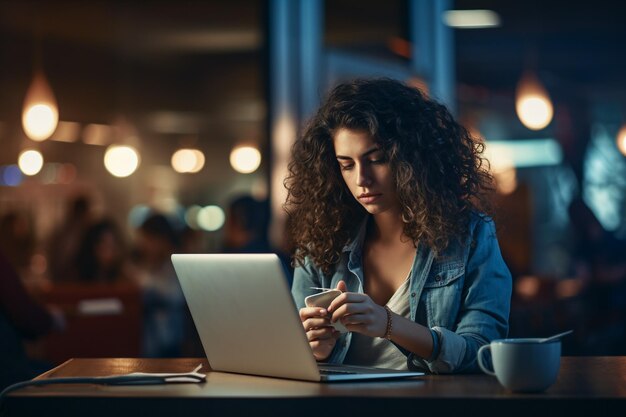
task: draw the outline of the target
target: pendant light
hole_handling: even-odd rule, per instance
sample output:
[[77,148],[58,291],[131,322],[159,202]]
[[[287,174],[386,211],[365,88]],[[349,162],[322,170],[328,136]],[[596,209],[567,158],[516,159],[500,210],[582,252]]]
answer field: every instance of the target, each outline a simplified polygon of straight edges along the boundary
[[137,169],[141,163],[141,158],[139,150],[140,141],[138,132],[135,126],[123,116],[118,116],[113,124],[113,128],[114,134],[113,143],[107,147],[104,157],[104,165],[107,171],[115,177],[124,178],[133,174]]
[[525,72],[521,78],[517,86],[516,97],[516,112],[521,122],[528,128],[532,130],[540,130],[544,128],[551,122],[554,112],[552,103],[547,91],[535,75],[531,72]]
[[22,116],[22,123],[24,131],[29,138],[35,141],[43,141],[49,138],[55,131],[59,121],[58,108],[56,99],[45,75],[41,69],[36,69],[31,83],[27,91],[24,101]]
[[28,149],[22,152],[21,152],[18,158],[18,165],[23,174],[30,176],[33,176],[40,172],[43,166],[44,162],[43,155],[39,151],[32,149]]
[[232,149],[230,156],[230,163],[234,170],[240,173],[248,174],[257,170],[261,163],[261,154],[256,146],[248,145],[243,145],[241,146],[237,146]]
[[180,148],[172,155],[171,164],[174,170],[180,173],[197,173],[204,167],[205,161],[205,156],[199,149],[187,148]]
[[128,145],[118,145],[114,144],[109,146],[105,152],[104,163],[106,170],[112,175],[119,178],[124,178],[129,176],[135,172],[140,163],[140,157],[136,148]]

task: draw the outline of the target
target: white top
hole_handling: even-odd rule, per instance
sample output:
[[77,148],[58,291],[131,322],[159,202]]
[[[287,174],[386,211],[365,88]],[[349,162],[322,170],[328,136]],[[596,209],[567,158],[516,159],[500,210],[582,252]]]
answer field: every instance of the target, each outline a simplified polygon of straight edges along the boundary
[[[407,361],[407,357],[391,342],[385,338],[371,337],[354,332],[352,336],[351,344],[346,356],[344,363],[353,365],[366,366],[389,369],[408,370]],[[408,293],[409,289],[409,279],[407,279],[396,291],[387,303],[390,310],[399,315],[408,318],[410,317],[410,309]]]

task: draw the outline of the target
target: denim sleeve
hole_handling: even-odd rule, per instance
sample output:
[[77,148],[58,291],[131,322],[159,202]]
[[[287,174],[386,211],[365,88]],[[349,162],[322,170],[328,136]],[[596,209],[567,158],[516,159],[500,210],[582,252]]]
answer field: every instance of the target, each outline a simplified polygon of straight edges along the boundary
[[437,358],[426,363],[432,373],[469,373],[478,371],[476,356],[479,348],[492,340],[507,337],[512,287],[512,277],[501,255],[493,222],[488,219],[482,219],[477,221],[474,227],[472,243],[466,266],[466,273],[462,296],[462,302],[455,331],[435,326],[441,338],[440,352]]
[[[324,282],[321,271],[306,257],[304,264],[295,268],[292,289],[292,296],[298,309],[305,307],[304,298],[309,295],[320,292],[309,287],[322,287],[329,284]],[[325,361],[329,363],[342,363],[347,351],[347,347],[350,341],[350,333],[346,333],[341,336],[330,355]]]
[[305,307],[304,298],[309,295],[319,292],[310,288],[313,287],[322,287],[322,282],[317,269],[308,258],[306,258],[304,264],[296,267],[294,271],[292,289],[292,296],[298,309]]

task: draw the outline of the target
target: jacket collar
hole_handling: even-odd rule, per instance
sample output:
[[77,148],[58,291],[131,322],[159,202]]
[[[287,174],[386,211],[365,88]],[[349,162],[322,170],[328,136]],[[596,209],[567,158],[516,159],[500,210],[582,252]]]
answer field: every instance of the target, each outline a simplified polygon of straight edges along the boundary
[[368,222],[371,216],[367,215],[362,221],[358,229],[356,236],[347,244],[346,244],[342,250],[342,252],[358,252],[360,253],[363,246],[364,241],[367,229]]

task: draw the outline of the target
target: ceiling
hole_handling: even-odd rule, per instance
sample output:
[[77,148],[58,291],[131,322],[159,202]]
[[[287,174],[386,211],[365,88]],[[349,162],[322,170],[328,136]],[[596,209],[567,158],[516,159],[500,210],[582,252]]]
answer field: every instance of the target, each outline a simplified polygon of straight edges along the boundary
[[465,82],[482,84],[490,88],[508,88],[517,81],[523,68],[531,68],[545,75],[546,81],[591,91],[609,92],[616,89],[623,91],[626,86],[624,43],[626,39],[626,27],[624,20],[626,9],[622,2],[606,0],[591,1],[572,1],[554,0],[548,1],[530,0],[521,2],[489,0],[456,0],[456,6],[460,9],[492,9],[500,15],[502,23],[500,28],[481,30],[459,30],[456,35],[457,71],[461,80]]
[[[98,1],[82,2],[68,1],[54,2],[13,0],[0,2],[0,57],[4,64],[0,79],[7,94],[0,104],[0,116],[13,118],[20,112],[16,104],[29,81],[37,49],[52,83],[58,85],[57,94],[69,119],[111,120],[121,112],[127,113],[142,109],[149,113],[158,111],[201,112],[203,121],[210,125],[233,112],[215,113],[224,100],[256,100],[256,104],[247,106],[248,117],[264,118],[264,86],[262,52],[264,40],[264,2],[251,0],[219,1],[154,1],[147,7],[142,2]],[[579,89],[586,94],[615,94],[626,89],[625,60],[622,43],[626,36],[622,4],[616,1],[575,2],[562,0],[540,1],[456,0],[454,4],[457,9],[492,9],[500,15],[503,24],[500,28],[481,30],[456,30],[455,35],[456,72],[459,82],[504,91],[512,90],[524,68],[535,68],[550,87]],[[378,1],[335,0],[326,2],[326,44],[347,47],[369,45],[372,52],[385,47],[391,37],[407,37],[406,2],[397,0],[386,2],[384,8]],[[90,97],[99,97],[77,107],[71,103],[85,103]]]
[[[23,137],[19,123],[23,96],[31,78],[34,62],[39,57],[56,94],[61,112],[61,119],[83,123],[116,123],[121,120],[130,121],[141,133],[144,140],[156,146],[154,160],[167,165],[170,152],[182,143],[195,143],[208,149],[227,149],[238,141],[266,142],[265,2],[259,0],[202,1],[154,1],[148,6],[141,2],[107,1],[58,1],[0,0],[0,84],[3,94],[0,104],[0,137]],[[626,93],[625,55],[622,44],[626,34],[621,3],[616,1],[575,2],[562,0],[540,1],[457,0],[454,4],[459,9],[493,9],[501,16],[502,26],[494,29],[455,31],[455,62],[461,100],[472,102],[478,99],[462,94],[468,91],[473,95],[484,92],[510,100],[523,68],[534,69],[556,99],[587,101],[609,100],[623,104]],[[389,38],[408,38],[407,2],[400,0],[381,1],[371,0],[332,0],[325,3],[325,45],[334,47],[351,48],[396,59],[388,48]],[[15,156],[6,152],[0,163],[6,163]]]
[[31,76],[34,62],[39,58],[59,101],[62,120],[108,123],[121,116],[133,119],[135,123],[149,122],[163,112],[176,113],[192,125],[196,132],[177,132],[162,126],[158,133],[201,133],[222,121],[228,122],[230,112],[223,109],[237,110],[242,106],[235,119],[238,124],[263,122],[263,74],[258,71],[263,37],[260,22],[260,1],[237,1],[224,2],[152,2],[149,7],[133,2],[56,2],[0,1],[0,58],[5,62],[0,77],[5,95],[0,104],[0,118],[14,120],[21,110],[21,101]]

